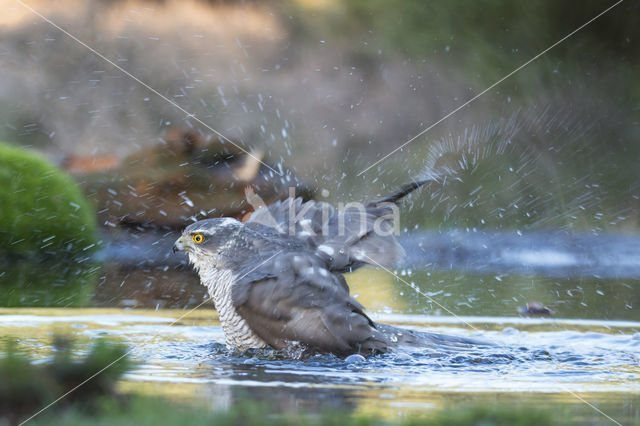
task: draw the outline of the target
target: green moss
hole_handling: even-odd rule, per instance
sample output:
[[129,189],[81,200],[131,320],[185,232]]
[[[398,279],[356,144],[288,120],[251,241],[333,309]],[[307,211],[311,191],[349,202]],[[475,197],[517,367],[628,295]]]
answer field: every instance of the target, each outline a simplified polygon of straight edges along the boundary
[[0,143],[0,220],[0,250],[6,254],[24,257],[32,257],[42,255],[56,255],[81,254],[91,250],[95,245],[97,238],[97,227],[94,213],[75,182],[63,172],[35,153],[3,143]]

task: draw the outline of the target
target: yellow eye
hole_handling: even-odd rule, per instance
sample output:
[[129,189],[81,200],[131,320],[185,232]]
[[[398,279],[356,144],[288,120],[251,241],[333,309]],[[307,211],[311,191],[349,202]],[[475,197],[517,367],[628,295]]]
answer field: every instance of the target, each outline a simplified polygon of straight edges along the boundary
[[192,237],[193,242],[197,244],[201,244],[204,240],[204,238],[203,234],[199,233],[198,234],[194,234]]

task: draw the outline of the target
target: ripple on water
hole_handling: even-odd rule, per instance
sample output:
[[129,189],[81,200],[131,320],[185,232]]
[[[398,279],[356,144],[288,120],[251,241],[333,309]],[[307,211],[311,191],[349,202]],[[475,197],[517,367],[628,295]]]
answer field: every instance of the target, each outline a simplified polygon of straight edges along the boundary
[[[22,315],[0,317],[0,328],[24,329],[25,334],[36,325],[59,323],[69,324],[71,332],[89,339],[105,334],[119,337],[132,347],[132,356],[142,363],[125,378],[130,381],[229,385],[247,387],[340,387],[354,390],[388,386],[451,391],[506,391],[549,392],[570,390],[577,392],[640,392],[640,375],[638,349],[640,342],[639,323],[626,324],[598,321],[597,328],[608,327],[611,332],[594,332],[582,321],[562,322],[564,329],[557,330],[558,321],[549,321],[547,329],[537,321],[533,332],[526,322],[489,319],[484,323],[475,322],[476,328],[489,330],[481,333],[469,331],[448,317],[438,324],[435,317],[428,317],[428,327],[411,317],[413,328],[469,337],[480,337],[495,344],[471,350],[438,354],[431,351],[406,351],[367,358],[351,356],[344,359],[330,355],[317,355],[302,359],[283,359],[273,351],[257,351],[247,354],[230,353],[223,345],[223,334],[220,326],[184,325],[168,326],[172,318],[137,315],[90,315],[57,317],[51,316]],[[44,334],[41,344],[50,343]]]

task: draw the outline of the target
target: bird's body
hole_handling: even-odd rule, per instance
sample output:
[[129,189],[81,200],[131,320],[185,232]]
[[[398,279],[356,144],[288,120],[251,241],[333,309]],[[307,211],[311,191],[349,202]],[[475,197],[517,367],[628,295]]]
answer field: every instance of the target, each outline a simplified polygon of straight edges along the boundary
[[225,336],[227,346],[241,351],[269,346],[287,353],[333,353],[338,355],[386,353],[402,346],[434,349],[471,347],[475,342],[466,339],[401,329],[374,322],[366,315],[362,306],[352,297],[342,274],[367,264],[390,265],[404,253],[392,234],[394,202],[421,185],[413,183],[381,202],[369,203],[357,211],[336,211],[326,203],[291,199],[257,210],[245,224],[230,218],[201,220],[188,226],[173,248],[186,251],[215,304]]

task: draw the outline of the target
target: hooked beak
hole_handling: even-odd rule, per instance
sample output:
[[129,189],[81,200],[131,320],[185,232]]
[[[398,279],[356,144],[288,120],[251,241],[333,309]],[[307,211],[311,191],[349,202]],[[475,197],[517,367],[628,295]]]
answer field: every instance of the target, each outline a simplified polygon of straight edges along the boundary
[[185,251],[185,245],[183,244],[183,240],[182,236],[176,240],[173,246],[173,253],[175,253],[179,251]]

